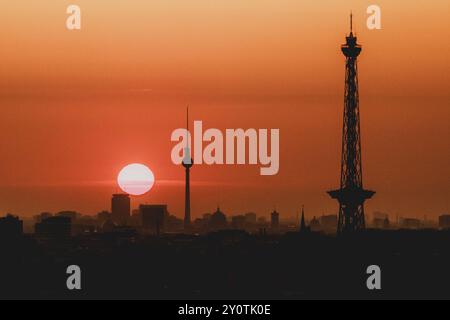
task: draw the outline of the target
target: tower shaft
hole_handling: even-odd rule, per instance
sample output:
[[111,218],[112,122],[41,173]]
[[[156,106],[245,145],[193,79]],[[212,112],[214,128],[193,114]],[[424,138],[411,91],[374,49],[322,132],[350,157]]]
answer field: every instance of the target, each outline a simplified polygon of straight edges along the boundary
[[357,44],[357,39],[351,31],[344,44],[341,49],[346,58],[345,86],[342,143],[342,151],[340,189],[327,192],[331,197],[339,202],[338,234],[354,232],[365,228],[364,202],[372,197],[375,192],[363,189],[363,185],[361,145],[360,124],[357,59],[361,51],[361,46]]
[[186,147],[184,151],[184,158],[182,164],[185,169],[185,207],[184,224],[184,228],[187,232],[191,227],[191,206],[190,183],[190,171],[193,165],[193,160],[191,156],[191,152],[189,135],[189,106],[187,109],[187,116],[186,121],[187,119],[186,132]]
[[185,229],[189,229],[191,225],[191,210],[190,189],[190,168],[189,166],[185,166],[186,173],[185,174],[186,178],[185,185],[185,210],[184,223],[184,227]]

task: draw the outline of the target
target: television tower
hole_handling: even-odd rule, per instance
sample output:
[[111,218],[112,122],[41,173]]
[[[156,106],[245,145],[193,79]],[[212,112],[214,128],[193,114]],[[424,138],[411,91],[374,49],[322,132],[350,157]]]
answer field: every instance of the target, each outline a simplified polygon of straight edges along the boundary
[[185,205],[184,228],[185,230],[189,230],[191,226],[191,210],[190,187],[190,170],[193,165],[193,160],[191,154],[190,144],[189,137],[189,107],[187,107],[187,123],[186,130],[187,128],[186,135],[186,146],[184,152],[184,158],[182,164],[185,169]]
[[346,40],[346,44],[342,45],[341,49],[346,58],[345,94],[344,109],[342,147],[341,174],[340,189],[327,192],[331,197],[339,202],[338,234],[346,234],[365,229],[364,202],[372,197],[376,193],[374,191],[364,190],[363,185],[360,125],[359,98],[358,87],[357,58],[361,52],[362,48],[357,42],[357,38],[353,34],[353,22],[351,13],[350,18],[350,33]]

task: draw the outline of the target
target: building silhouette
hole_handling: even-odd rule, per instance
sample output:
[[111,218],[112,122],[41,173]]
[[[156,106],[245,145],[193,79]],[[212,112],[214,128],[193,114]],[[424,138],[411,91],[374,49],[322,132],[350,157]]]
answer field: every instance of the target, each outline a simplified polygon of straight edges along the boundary
[[100,224],[102,224],[107,221],[111,219],[111,213],[107,211],[102,211],[98,213],[97,214],[97,219]]
[[310,221],[309,226],[311,231],[316,232],[321,230],[321,224],[319,220],[314,216],[312,220]]
[[422,223],[419,219],[413,218],[407,218],[403,219],[401,224],[401,228],[408,229],[419,229],[422,227]]
[[346,44],[342,45],[341,49],[346,59],[345,95],[342,146],[341,179],[340,184],[340,189],[329,191],[328,194],[339,202],[338,234],[351,233],[365,228],[364,202],[375,194],[375,192],[363,189],[361,145],[358,83],[357,62],[357,58],[361,52],[362,48],[357,42],[357,38],[353,35],[352,20],[352,14],[350,17],[350,33],[346,40]]
[[280,217],[279,213],[275,210],[275,211],[271,213],[271,228],[275,230],[279,228],[280,224]]
[[111,202],[111,218],[114,223],[118,225],[126,225],[130,217],[131,207],[131,203],[129,194],[113,194]]
[[80,214],[74,211],[61,211],[55,214],[57,215],[54,216],[62,216],[67,217],[71,219],[72,225],[77,220],[79,216],[81,216]]
[[244,230],[246,227],[246,217],[243,215],[236,215],[238,216],[233,216],[232,219],[231,224],[233,229],[235,229]]
[[450,229],[450,215],[443,215],[439,216],[439,228],[444,229]]
[[336,231],[338,227],[338,217],[335,215],[322,215],[319,220],[320,222],[321,228],[324,232],[329,233],[336,233]]
[[310,228],[306,225],[305,217],[304,206],[302,206],[302,211],[300,225],[300,233],[310,232]]
[[109,233],[114,231],[117,226],[113,221],[112,219],[108,219],[102,222],[100,228],[103,233]]
[[166,219],[168,215],[167,205],[140,205],[140,212],[142,219],[142,225],[145,231],[152,234],[159,235],[164,232]]
[[33,217],[35,222],[38,223],[44,220],[45,219],[53,216],[53,214],[49,212],[43,212]]
[[35,225],[35,232],[36,236],[40,239],[47,240],[58,240],[67,239],[71,237],[72,227],[72,221],[70,217],[64,216],[54,216],[44,219]]
[[216,211],[216,212],[213,213],[209,219],[209,229],[212,231],[220,230],[228,228],[228,224],[226,215],[221,211],[220,207],[218,207]]
[[251,213],[246,213],[245,216],[246,224],[249,225],[256,225],[257,223],[257,214],[255,213],[249,212]]
[[23,222],[19,218],[9,214],[5,217],[0,218],[0,239],[15,239],[21,237],[23,234]]

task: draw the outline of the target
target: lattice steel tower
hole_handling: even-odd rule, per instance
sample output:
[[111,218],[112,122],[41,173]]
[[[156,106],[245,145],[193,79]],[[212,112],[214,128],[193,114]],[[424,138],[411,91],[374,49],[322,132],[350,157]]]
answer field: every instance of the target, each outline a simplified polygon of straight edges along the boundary
[[341,49],[346,58],[345,94],[344,107],[343,127],[342,150],[340,189],[327,192],[331,197],[339,202],[338,234],[351,233],[365,228],[364,202],[375,194],[375,192],[363,189],[363,183],[361,149],[360,120],[357,66],[357,59],[362,49],[352,31],[352,14],[350,17],[350,33],[346,40],[346,44],[342,45]]

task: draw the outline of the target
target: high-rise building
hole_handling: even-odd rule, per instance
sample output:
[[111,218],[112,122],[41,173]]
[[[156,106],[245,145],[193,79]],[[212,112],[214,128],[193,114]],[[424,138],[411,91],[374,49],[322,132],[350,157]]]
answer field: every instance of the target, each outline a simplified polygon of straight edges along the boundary
[[115,194],[112,196],[111,207],[111,219],[115,224],[123,226],[127,224],[130,217],[131,207],[131,203],[129,194]]
[[363,186],[362,167],[360,121],[357,63],[357,57],[360,55],[362,48],[357,42],[357,38],[353,35],[352,20],[352,15],[350,18],[350,33],[346,40],[346,44],[342,45],[341,49],[346,59],[345,93],[344,104],[344,116],[342,145],[341,180],[339,189],[328,192],[331,197],[339,202],[338,234],[347,233],[351,233],[365,228],[364,202],[375,194],[373,191],[365,190]]
[[142,220],[142,225],[145,231],[154,234],[159,235],[164,232],[166,219],[168,215],[167,205],[140,205],[140,213]]
[[278,212],[275,209],[275,211],[271,213],[271,228],[274,229],[278,229],[280,224],[279,216],[280,216]]

